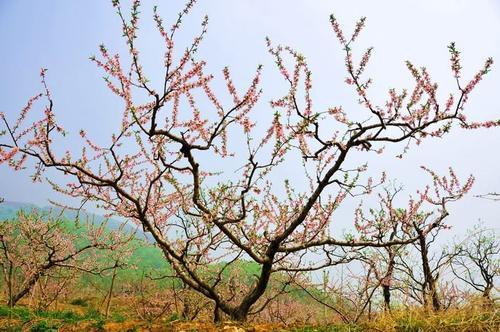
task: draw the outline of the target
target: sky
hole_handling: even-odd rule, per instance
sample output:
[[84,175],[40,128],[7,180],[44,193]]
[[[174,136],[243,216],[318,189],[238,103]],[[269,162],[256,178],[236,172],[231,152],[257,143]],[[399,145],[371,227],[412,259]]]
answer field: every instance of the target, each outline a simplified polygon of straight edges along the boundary
[[[347,112],[362,112],[355,102],[355,93],[343,83],[345,75],[342,52],[329,25],[329,15],[333,12],[347,32],[351,31],[358,17],[367,16],[367,23],[354,52],[360,56],[366,47],[375,46],[374,53],[367,73],[376,81],[371,92],[375,100],[383,101],[389,88],[412,88],[412,81],[403,61],[408,59],[418,66],[427,66],[434,80],[440,83],[441,98],[454,89],[454,83],[449,64],[448,43],[454,40],[461,52],[464,78],[472,77],[490,55],[498,62],[472,94],[467,109],[470,119],[500,119],[500,106],[497,100],[500,84],[500,1],[490,0],[351,1],[261,0],[200,0],[185,22],[185,27],[179,37],[182,42],[197,33],[202,16],[207,14],[210,20],[208,34],[198,54],[207,61],[209,71],[219,74],[225,66],[230,66],[236,85],[243,86],[249,82],[258,64],[264,64],[264,101],[257,107],[259,112],[271,114],[267,101],[282,92],[285,86],[278,76],[265,46],[265,37],[269,36],[273,42],[291,46],[305,55],[313,74],[313,95],[315,107],[321,108],[342,105]],[[0,0],[0,38],[2,45],[0,56],[0,110],[12,120],[31,96],[40,91],[39,68],[48,68],[48,80],[55,102],[56,116],[69,132],[70,137],[65,144],[74,145],[80,128],[84,128],[96,141],[106,140],[119,124],[122,105],[107,89],[101,79],[102,73],[87,58],[97,52],[99,43],[104,43],[113,52],[124,50],[119,21],[109,0],[59,1]],[[456,128],[442,139],[430,139],[413,149],[401,160],[393,157],[399,151],[389,149],[387,156],[356,156],[352,164],[368,162],[371,174],[376,175],[385,170],[411,193],[428,182],[428,177],[418,168],[422,164],[443,174],[451,165],[462,178],[474,173],[476,181],[471,194],[451,207],[449,223],[453,227],[446,238],[462,234],[480,220],[489,227],[499,228],[500,203],[473,197],[482,194],[500,190],[499,161],[500,129],[467,131]],[[176,0],[164,1],[143,1],[138,46],[144,61],[145,70],[153,79],[157,76],[155,70],[162,60],[162,46],[152,20],[152,8],[156,3],[165,22],[171,22],[184,2]],[[65,201],[46,184],[32,184],[29,171],[14,172],[0,164],[0,196],[8,200],[47,205],[49,199]],[[342,215],[345,225],[349,217],[347,213]]]

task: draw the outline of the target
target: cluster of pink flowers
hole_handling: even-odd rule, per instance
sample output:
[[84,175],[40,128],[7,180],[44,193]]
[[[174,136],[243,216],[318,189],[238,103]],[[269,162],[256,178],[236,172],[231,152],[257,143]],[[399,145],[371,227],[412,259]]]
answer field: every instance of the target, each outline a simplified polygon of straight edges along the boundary
[[241,101],[240,100],[236,92],[236,89],[234,85],[230,76],[230,72],[228,67],[225,67],[223,70],[224,80],[225,78],[227,89],[228,91],[233,98],[233,102],[236,104],[237,104]]
[[359,21],[356,24],[356,26],[351,38],[350,42],[354,42],[357,38],[364,27],[365,25],[366,17],[361,17]]
[[448,48],[450,52],[450,56],[451,68],[455,78],[457,79],[460,78],[461,65],[460,64],[460,52],[456,49],[454,41],[453,43],[452,41],[448,47]]
[[[342,45],[344,45],[346,44],[346,40],[343,33],[337,20],[333,14],[331,14],[330,17],[330,22],[333,29],[337,37],[337,38]],[[359,29],[357,29],[356,38],[360,31],[363,26],[364,25],[359,25]],[[364,19],[363,22],[364,24]]]
[[347,114],[343,111],[342,106],[337,107],[329,108],[328,113],[334,117],[336,121],[346,124],[348,124],[351,122],[350,121],[347,116]]
[[42,94],[37,94],[29,99],[26,105],[21,111],[19,116],[13,128],[12,129],[13,133],[15,133],[21,123],[25,120],[26,116],[31,109],[32,109],[33,103],[39,99],[41,96],[42,98]]
[[370,59],[373,48],[374,47],[369,47],[365,52],[363,55],[357,70],[355,76],[358,77],[362,74],[366,67]]
[[491,67],[493,63],[493,59],[492,58],[488,58],[485,63],[483,69],[478,72],[471,81],[467,84],[463,90],[464,94],[464,98],[463,102],[464,104],[467,100],[470,93],[475,87],[482,79],[484,75],[485,75],[489,72]]
[[19,151],[19,148],[15,147],[9,150],[6,150],[2,148],[0,148],[0,164],[1,164],[12,159]]
[[444,176],[440,177],[433,171],[424,166],[420,167],[431,175],[433,179],[433,184],[435,196],[433,198],[427,194],[427,191],[421,194],[421,198],[433,204],[437,205],[442,203],[442,199],[452,200],[456,200],[462,198],[471,189],[475,179],[472,175],[469,176],[466,182],[462,185],[458,179],[453,169],[450,166],[448,176]]

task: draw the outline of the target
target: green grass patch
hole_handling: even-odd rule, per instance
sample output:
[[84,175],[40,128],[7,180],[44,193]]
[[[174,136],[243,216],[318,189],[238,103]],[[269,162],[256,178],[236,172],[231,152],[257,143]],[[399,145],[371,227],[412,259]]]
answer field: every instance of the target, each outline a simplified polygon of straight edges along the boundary
[[313,326],[299,327],[293,328],[289,331],[296,332],[361,332],[366,330],[360,326],[351,324],[338,324],[340,325],[334,324],[336,325],[318,326]]

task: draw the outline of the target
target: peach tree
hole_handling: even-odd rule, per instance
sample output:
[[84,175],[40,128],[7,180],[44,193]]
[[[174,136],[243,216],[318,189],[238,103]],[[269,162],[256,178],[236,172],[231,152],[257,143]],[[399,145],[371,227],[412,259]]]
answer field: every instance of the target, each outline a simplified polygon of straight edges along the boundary
[[[152,84],[141,64],[141,55],[136,47],[139,22],[139,1],[134,1],[129,15],[122,8],[118,0],[112,0],[121,21],[128,54],[113,54],[102,44],[99,49],[100,54],[90,58],[105,74],[105,84],[124,104],[118,131],[112,134],[108,145],[98,145],[84,130],[80,131],[83,146],[80,151],[70,150],[59,154],[55,148],[67,133],[56,119],[56,106],[47,83],[47,70],[41,69],[42,91],[31,98],[16,120],[1,114],[0,161],[17,170],[24,168],[28,159],[35,160],[33,180],[42,181],[46,170],[54,168],[70,180],[65,184],[49,181],[56,191],[83,201],[95,202],[112,214],[132,220],[150,234],[179,278],[188,286],[213,301],[215,316],[222,312],[236,320],[245,320],[249,314],[258,312],[274,298],[272,294],[265,295],[272,275],[277,273],[284,288],[303,272],[318,270],[340,262],[338,248],[385,247],[410,243],[418,239],[410,233],[400,238],[370,237],[363,233],[347,238],[337,238],[331,235],[332,216],[341,204],[352,195],[367,195],[386,178],[361,180],[366,165],[346,166],[354,152],[383,153],[385,145],[400,145],[405,149],[430,137],[443,137],[455,123],[466,129],[499,126],[499,121],[474,122],[467,120],[464,110],[471,92],[489,71],[493,61],[489,58],[475,76],[468,80],[462,79],[459,53],[452,42],[449,46],[452,73],[456,79],[457,89],[442,101],[437,96],[438,85],[432,80],[426,68],[418,68],[409,62],[405,63],[415,83],[410,89],[389,89],[385,103],[378,105],[370,96],[371,79],[364,74],[372,53],[372,47],[362,53],[360,63],[353,60],[355,43],[365,24],[365,18],[360,19],[351,35],[345,35],[334,15],[330,17],[331,26],[345,55],[346,83],[354,90],[367,118],[363,121],[351,120],[349,111],[337,105],[326,110],[315,108],[312,98],[312,74],[304,56],[288,46],[277,45],[266,39],[269,54],[274,60],[287,92],[271,100],[269,106],[272,116],[268,122],[256,122],[262,117],[254,111],[262,95],[262,66],[256,66],[255,75],[244,90],[235,85],[229,68],[224,68],[220,74],[208,74],[205,61],[197,58],[197,51],[207,31],[208,19],[203,20],[199,34],[184,48],[178,46],[178,32],[196,1],[189,1],[173,23],[167,26],[154,7],[153,18],[164,44],[162,84]],[[418,194],[419,205],[411,200],[407,215],[397,222],[414,222],[426,204],[435,209],[438,216],[445,214],[444,203],[460,197],[470,188],[470,182],[462,185],[453,177],[454,191],[443,197],[449,183]],[[225,272],[242,259],[259,265],[258,273],[235,292],[226,292],[230,284]],[[274,181],[276,175],[285,172],[291,166],[302,168],[304,172],[292,181]],[[359,229],[373,228],[372,219],[354,218]],[[217,79],[225,85],[226,93],[215,92],[214,83]],[[427,232],[440,225],[439,221],[420,228]],[[42,116],[33,115],[34,109],[44,102]],[[304,189],[294,184],[300,181],[306,183]],[[233,163],[239,163],[236,169],[228,169]]]

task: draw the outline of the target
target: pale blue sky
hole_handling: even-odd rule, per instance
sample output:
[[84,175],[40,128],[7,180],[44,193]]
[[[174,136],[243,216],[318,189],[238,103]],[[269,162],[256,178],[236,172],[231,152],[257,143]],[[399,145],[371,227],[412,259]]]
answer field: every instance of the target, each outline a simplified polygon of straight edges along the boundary
[[[358,55],[369,45],[376,48],[368,71],[375,81],[372,93],[375,100],[381,101],[389,87],[411,87],[411,80],[403,62],[408,58],[418,65],[426,65],[444,93],[455,86],[449,68],[447,45],[453,39],[462,52],[464,77],[470,77],[481,67],[486,57],[491,56],[498,62],[472,95],[468,110],[469,117],[479,119],[500,118],[500,106],[497,100],[500,84],[500,2],[492,0],[359,1],[239,0],[201,0],[187,20],[181,39],[196,33],[203,14],[210,16],[209,31],[199,53],[207,60],[209,69],[218,74],[226,64],[232,69],[236,83],[246,84],[258,63],[263,63],[265,96],[258,108],[261,112],[269,112],[266,102],[286,87],[279,79],[265,48],[264,37],[269,36],[274,42],[290,45],[306,56],[313,72],[315,106],[322,107],[341,105],[349,112],[362,112],[354,102],[354,94],[343,82],[344,75],[343,56],[331,30],[328,18],[332,11],[348,31],[359,17],[367,15],[367,27],[359,40]],[[121,113],[121,103],[110,94],[100,78],[102,74],[87,58],[96,52],[101,41],[112,51],[123,50],[119,22],[109,1],[102,0],[82,1],[54,0],[50,1],[0,0],[0,38],[2,45],[0,56],[0,110],[12,119],[30,96],[40,90],[38,73],[41,67],[48,68],[48,78],[55,100],[57,117],[75,137],[81,127],[98,140],[108,140],[110,131],[118,125]],[[361,155],[353,164],[368,161],[373,175],[385,168],[391,178],[397,178],[411,192],[427,179],[417,166],[424,164],[439,172],[446,172],[448,166],[453,166],[462,178],[472,173],[478,178],[472,194],[500,191],[499,160],[500,130],[468,132],[457,129],[441,140],[427,140],[421,147],[412,149],[403,160],[392,158],[398,150],[390,151],[383,157]],[[151,18],[152,6],[158,3],[160,13],[169,22],[181,7],[183,1],[143,1],[139,48],[142,52],[146,71],[153,80],[158,77],[154,69],[162,60],[161,46]],[[48,200],[61,198],[44,185],[30,183],[29,171],[14,173],[3,164],[0,168],[0,196],[9,200],[29,202],[46,205]],[[480,219],[492,227],[499,227],[500,204],[475,198],[471,195],[451,208],[450,224],[456,226],[452,232],[460,232]]]

